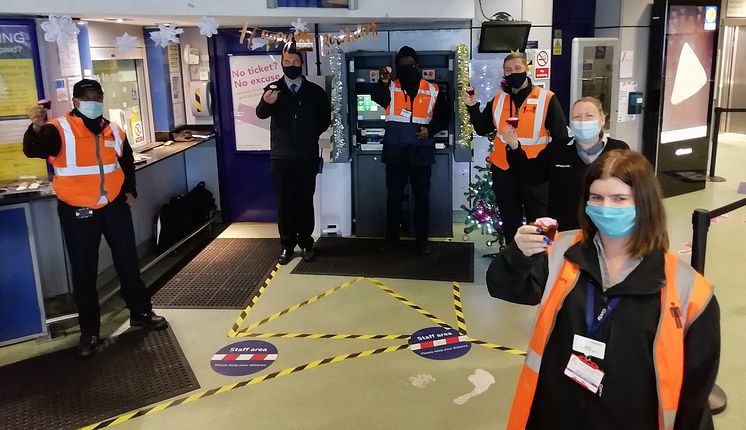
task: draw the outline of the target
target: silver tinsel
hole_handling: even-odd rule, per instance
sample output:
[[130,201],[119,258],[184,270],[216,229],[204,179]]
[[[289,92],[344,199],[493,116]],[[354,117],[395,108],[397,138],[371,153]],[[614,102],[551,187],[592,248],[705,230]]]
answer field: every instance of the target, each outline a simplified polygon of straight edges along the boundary
[[345,125],[342,111],[343,91],[343,76],[342,72],[343,52],[339,46],[336,46],[334,52],[329,58],[332,77],[331,99],[332,115],[332,124],[333,129],[332,136],[332,142],[331,161],[338,161],[346,150],[347,142],[345,136]]

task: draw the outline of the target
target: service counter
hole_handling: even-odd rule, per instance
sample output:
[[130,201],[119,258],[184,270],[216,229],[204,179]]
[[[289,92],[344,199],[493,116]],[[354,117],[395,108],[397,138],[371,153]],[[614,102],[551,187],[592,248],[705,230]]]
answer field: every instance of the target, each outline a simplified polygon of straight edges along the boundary
[[[48,324],[76,317],[68,307],[44,306],[72,292],[71,276],[61,228],[57,214],[57,200],[48,183],[43,183],[37,190],[20,194],[7,191],[0,193],[0,313],[0,346],[45,335]],[[185,193],[202,180],[220,205],[217,165],[216,140],[212,136],[208,138],[176,143],[151,149],[137,156],[136,177],[138,197],[132,211],[138,254],[143,259],[154,254],[154,224],[161,206],[174,196]],[[103,239],[99,253],[99,286],[111,283],[115,276],[110,250]],[[112,291],[100,291],[101,300],[112,295]]]

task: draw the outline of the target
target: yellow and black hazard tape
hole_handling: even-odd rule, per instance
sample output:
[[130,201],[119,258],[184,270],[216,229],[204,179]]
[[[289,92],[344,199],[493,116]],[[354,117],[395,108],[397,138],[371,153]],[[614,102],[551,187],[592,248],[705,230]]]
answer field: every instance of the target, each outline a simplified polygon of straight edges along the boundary
[[522,356],[526,356],[526,352],[524,351],[505,346],[497,344],[487,342],[475,339],[468,337],[470,338],[465,339],[470,342],[484,347],[490,349],[497,350],[508,353],[514,355]]
[[254,306],[255,306],[261,296],[269,285],[276,274],[280,267],[280,263],[277,263],[274,269],[270,273],[258,290],[256,295],[254,296],[249,304],[241,313],[234,323],[228,334],[229,337],[235,337],[241,325],[242,325]]
[[234,333],[232,337],[238,337],[240,334],[245,333],[261,325],[276,319],[284,315],[295,311],[307,305],[315,302],[336,292],[364,279],[364,278],[359,277],[332,288],[316,296],[310,298],[302,302],[285,309],[259,321],[253,323],[241,330],[232,330]]
[[435,323],[448,331],[453,328],[450,325],[411,301],[397,292],[387,286],[377,279],[371,278],[365,278],[369,281],[381,289],[407,306],[428,318]]
[[457,320],[458,329],[460,334],[466,335],[467,333],[465,317],[462,306],[460,288],[460,284],[457,282],[453,282],[453,298],[454,308]]
[[409,349],[410,345],[404,344],[382,348],[374,349],[348,354],[344,354],[315,361],[302,365],[285,369],[220,387],[171,400],[149,407],[137,410],[84,427],[80,430],[97,430],[126,422],[135,418],[156,413],[172,407],[196,401],[213,395],[222,393],[246,386],[256,384],[268,380],[285,376],[305,370],[311,369],[328,364],[341,362],[349,359],[360,358],[378,354],[387,353],[407,349]]
[[237,337],[270,338],[295,338],[318,339],[351,339],[374,340],[384,340],[407,339],[411,337],[411,335],[398,334],[320,334],[298,333],[256,333],[242,332]]

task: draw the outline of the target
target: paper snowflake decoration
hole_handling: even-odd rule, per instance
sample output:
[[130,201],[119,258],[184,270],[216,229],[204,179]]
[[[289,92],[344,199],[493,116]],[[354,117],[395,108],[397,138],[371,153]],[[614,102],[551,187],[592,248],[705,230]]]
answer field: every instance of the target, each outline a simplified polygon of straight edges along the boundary
[[217,29],[219,25],[213,17],[203,16],[201,19],[199,24],[200,34],[209,38],[213,35],[218,34]]
[[41,23],[41,26],[44,32],[44,39],[48,42],[55,42],[59,45],[63,45],[71,42],[75,40],[80,31],[76,25],[69,16],[60,16],[50,15],[47,21]]
[[118,51],[129,51],[135,48],[136,46],[137,37],[131,36],[126,32],[123,35],[115,38]]
[[153,40],[156,45],[159,45],[164,48],[171,42],[175,43],[179,43],[179,39],[178,35],[183,33],[184,29],[177,28],[174,26],[169,26],[162,24],[158,24],[158,30],[151,33],[150,35],[150,39]]
[[301,33],[306,32],[309,30],[306,22],[301,21],[301,19],[297,17],[297,20],[291,23],[291,25],[294,31],[294,34],[297,35]]
[[266,45],[267,41],[264,39],[258,38],[256,38],[252,40],[252,50],[255,50],[260,48]]

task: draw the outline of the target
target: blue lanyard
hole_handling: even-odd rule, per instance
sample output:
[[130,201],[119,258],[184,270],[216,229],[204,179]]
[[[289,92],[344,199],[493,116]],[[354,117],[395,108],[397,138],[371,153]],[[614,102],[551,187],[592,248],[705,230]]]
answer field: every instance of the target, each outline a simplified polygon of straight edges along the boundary
[[594,318],[595,312],[595,300],[594,291],[596,287],[594,281],[589,281],[587,288],[586,324],[587,331],[586,333],[588,337],[594,339],[600,327],[610,316],[618,305],[622,298],[623,297],[618,296],[611,299],[608,302]]

